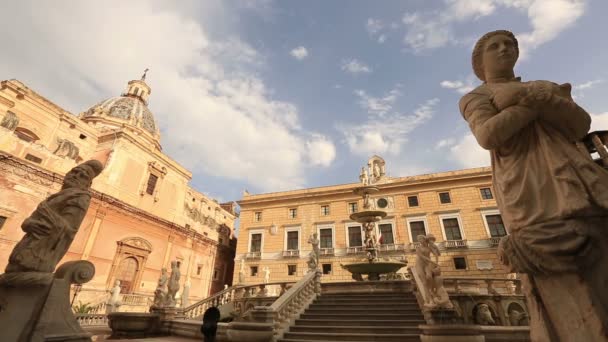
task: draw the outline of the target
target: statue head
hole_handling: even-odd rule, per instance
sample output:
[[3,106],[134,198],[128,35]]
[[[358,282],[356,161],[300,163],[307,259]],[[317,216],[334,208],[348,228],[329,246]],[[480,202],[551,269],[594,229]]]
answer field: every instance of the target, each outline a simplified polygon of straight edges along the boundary
[[427,237],[424,235],[418,235],[417,237],[417,241],[422,244],[425,244],[427,241]]
[[115,287],[119,287],[121,282],[119,281],[121,280],[116,280],[115,283]]
[[102,172],[103,168],[103,164],[96,160],[90,160],[75,167],[66,174],[64,178],[63,185],[62,189],[69,188],[73,188],[88,189],[91,185],[94,178]]
[[436,242],[436,239],[434,235],[432,234],[427,234],[426,237],[429,242],[434,243]]
[[482,81],[486,81],[486,74],[490,73],[495,74],[511,73],[519,56],[519,49],[518,42],[514,35],[510,31],[504,30],[498,30],[487,33],[480,38],[475,45],[472,56],[472,64],[475,75]]
[[489,304],[481,303],[474,308],[474,319],[477,324],[484,325],[494,325],[495,321],[492,316],[492,313],[488,305]]

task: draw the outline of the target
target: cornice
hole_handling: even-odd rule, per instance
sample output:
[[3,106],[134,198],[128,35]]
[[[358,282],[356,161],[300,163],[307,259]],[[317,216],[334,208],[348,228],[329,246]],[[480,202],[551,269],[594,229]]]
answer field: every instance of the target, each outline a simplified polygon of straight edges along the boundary
[[2,96],[0,96],[0,103],[4,105],[5,105],[10,108],[14,107],[15,103],[15,102],[8,99]]

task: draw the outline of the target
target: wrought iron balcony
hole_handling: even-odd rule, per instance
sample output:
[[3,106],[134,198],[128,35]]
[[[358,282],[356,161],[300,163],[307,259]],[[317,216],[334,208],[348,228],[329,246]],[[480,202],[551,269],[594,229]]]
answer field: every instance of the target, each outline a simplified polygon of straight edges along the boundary
[[247,252],[245,256],[246,259],[260,259],[261,257],[261,252]]
[[403,251],[405,248],[405,244],[381,244],[379,247],[379,251],[387,252],[394,251]]
[[333,256],[334,254],[334,248],[321,248],[320,251],[320,256]]
[[282,256],[285,257],[299,257],[299,250],[295,249],[297,250],[285,250],[282,252]]
[[447,240],[444,242],[444,246],[447,250],[447,248],[466,248],[467,246],[467,240]]
[[365,247],[363,246],[357,246],[355,247],[348,247],[347,250],[347,254],[355,254],[362,253],[365,251]]

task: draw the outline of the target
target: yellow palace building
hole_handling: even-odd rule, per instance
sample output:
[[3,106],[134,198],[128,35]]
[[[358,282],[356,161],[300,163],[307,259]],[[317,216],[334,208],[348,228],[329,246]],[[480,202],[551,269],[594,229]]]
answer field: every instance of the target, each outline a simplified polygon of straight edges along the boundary
[[[412,266],[415,261],[416,237],[421,234],[434,234],[441,251],[440,262],[443,275],[447,277],[469,276],[476,277],[506,277],[509,271],[497,260],[496,249],[499,241],[506,233],[495,199],[491,183],[491,169],[487,167],[404,177],[388,177],[385,172],[385,161],[375,155],[367,162],[371,171],[378,164],[379,176],[375,185],[381,190],[371,198],[372,208],[386,211],[388,215],[377,224],[377,235],[381,237],[381,257],[405,260]],[[308,241],[311,234],[316,232],[320,241],[321,255],[319,263],[322,269],[324,282],[346,281],[351,279],[350,273],[340,267],[341,263],[360,261],[365,259],[362,226],[348,217],[362,208],[363,199],[352,191],[362,183],[347,184],[255,195],[245,192],[240,202],[240,230],[236,253],[234,282],[241,276],[244,284],[297,280],[307,272],[307,261],[312,248]],[[398,273],[407,273],[404,268]]]

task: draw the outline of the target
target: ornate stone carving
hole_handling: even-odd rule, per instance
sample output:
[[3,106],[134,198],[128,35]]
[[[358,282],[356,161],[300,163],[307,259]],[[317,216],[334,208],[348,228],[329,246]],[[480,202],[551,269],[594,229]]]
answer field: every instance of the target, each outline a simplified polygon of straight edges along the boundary
[[11,111],[7,111],[3,118],[0,122],[0,126],[5,128],[9,130],[10,131],[14,131],[18,126],[20,121],[17,115]]
[[264,278],[263,279],[264,283],[269,283],[270,277],[270,270],[268,266],[265,266],[263,270],[264,274]]
[[63,157],[67,157],[71,159],[75,160],[78,158],[79,154],[79,148],[72,142],[66,139],[58,139],[57,142],[58,142],[58,146],[57,147],[53,153],[58,156]]
[[[452,310],[453,306],[443,285],[443,279],[438,261],[440,253],[438,248],[435,243],[435,237],[430,234],[427,235],[420,235],[416,238],[420,244],[416,249],[416,261],[415,270],[422,282],[421,286],[423,286],[426,294],[424,307],[428,309],[444,308]],[[432,253],[435,257],[435,262],[431,258]]]
[[481,325],[494,325],[496,324],[489,306],[485,303],[481,303],[476,305],[473,309],[473,315],[475,323]]
[[126,120],[130,119],[133,109],[133,100],[129,98],[121,98],[114,103],[108,112],[108,116]]
[[147,107],[143,106],[142,110],[141,127],[146,130],[152,134],[155,134],[156,130],[156,127],[153,115],[152,114],[147,108]]
[[521,82],[521,78],[516,78],[513,70],[519,54],[518,41],[511,32],[502,30],[488,33],[476,43],[472,56],[473,71],[484,83],[460,99],[460,110],[481,147],[490,150],[492,157],[492,174],[497,203],[509,234],[500,241],[498,253],[502,261],[513,271],[521,273],[531,318],[531,339],[540,341],[593,340],[603,339],[608,328],[608,296],[605,290],[608,278],[608,237],[604,234],[608,221],[608,172],[578,149],[575,143],[587,136],[591,120],[590,115],[575,103],[570,93],[571,85],[545,81]]
[[385,160],[375,154],[373,157],[368,160],[369,177],[368,184],[374,184],[384,180],[386,172],[385,169]]
[[185,203],[184,208],[186,212],[187,217],[188,217],[193,220],[193,221],[198,222],[211,228],[212,229],[216,229],[216,230],[220,228],[220,224],[211,217],[205,215],[201,213],[201,211],[195,208],[190,208],[187,203]]

